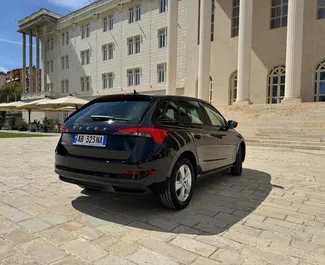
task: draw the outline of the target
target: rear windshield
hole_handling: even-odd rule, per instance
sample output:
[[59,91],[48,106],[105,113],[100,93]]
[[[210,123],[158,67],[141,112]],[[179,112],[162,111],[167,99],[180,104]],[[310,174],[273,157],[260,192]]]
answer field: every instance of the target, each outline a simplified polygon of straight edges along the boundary
[[84,121],[84,122],[91,121],[91,115],[109,116],[117,118],[124,119],[131,121],[138,121],[139,119],[144,113],[151,101],[133,101],[127,100],[129,101],[117,101],[101,102],[97,102],[89,106],[75,114],[70,117],[66,122],[73,123],[78,123]]

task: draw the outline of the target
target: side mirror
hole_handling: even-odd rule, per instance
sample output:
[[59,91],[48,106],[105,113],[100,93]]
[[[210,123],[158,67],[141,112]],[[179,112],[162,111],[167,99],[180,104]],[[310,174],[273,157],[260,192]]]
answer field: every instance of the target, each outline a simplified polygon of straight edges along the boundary
[[230,129],[234,129],[238,126],[238,122],[231,120],[229,120],[228,123],[228,128]]

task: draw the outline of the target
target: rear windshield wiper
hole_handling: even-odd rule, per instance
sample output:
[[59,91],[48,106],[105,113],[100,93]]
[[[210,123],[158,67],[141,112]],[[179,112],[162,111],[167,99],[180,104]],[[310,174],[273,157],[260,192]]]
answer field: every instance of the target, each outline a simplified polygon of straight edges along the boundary
[[105,121],[110,120],[125,121],[129,122],[129,120],[127,119],[110,116],[102,115],[92,115],[91,118],[96,121]]

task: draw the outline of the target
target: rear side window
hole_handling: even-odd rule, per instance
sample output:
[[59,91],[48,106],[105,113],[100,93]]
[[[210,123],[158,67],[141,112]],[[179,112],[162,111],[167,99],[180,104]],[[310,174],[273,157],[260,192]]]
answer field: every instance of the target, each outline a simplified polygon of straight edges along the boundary
[[173,122],[177,121],[178,117],[178,107],[176,103],[171,100],[165,100],[158,106],[155,118],[159,121],[173,121]]
[[137,120],[143,115],[150,103],[149,101],[136,101],[129,100],[125,101],[119,101],[97,102],[90,105],[84,109],[80,111],[66,121],[72,123],[85,121],[92,121],[91,116],[94,115],[107,116],[111,116],[117,118],[125,119],[130,121]]
[[204,124],[205,122],[205,117],[203,112],[198,102],[194,101],[180,100],[179,103],[179,113],[180,117],[179,118],[182,123],[193,124]]

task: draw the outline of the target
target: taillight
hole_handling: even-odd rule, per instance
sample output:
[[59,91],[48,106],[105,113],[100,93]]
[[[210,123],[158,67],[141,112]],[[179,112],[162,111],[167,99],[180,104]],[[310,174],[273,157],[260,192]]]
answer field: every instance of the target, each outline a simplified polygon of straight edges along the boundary
[[167,134],[167,130],[160,129],[154,128],[125,128],[127,129],[122,129],[118,130],[116,134],[133,135],[135,136],[150,137],[157,143],[159,144],[163,144],[166,138]]
[[60,132],[63,133],[68,131],[68,129],[66,127],[62,126],[60,126]]

